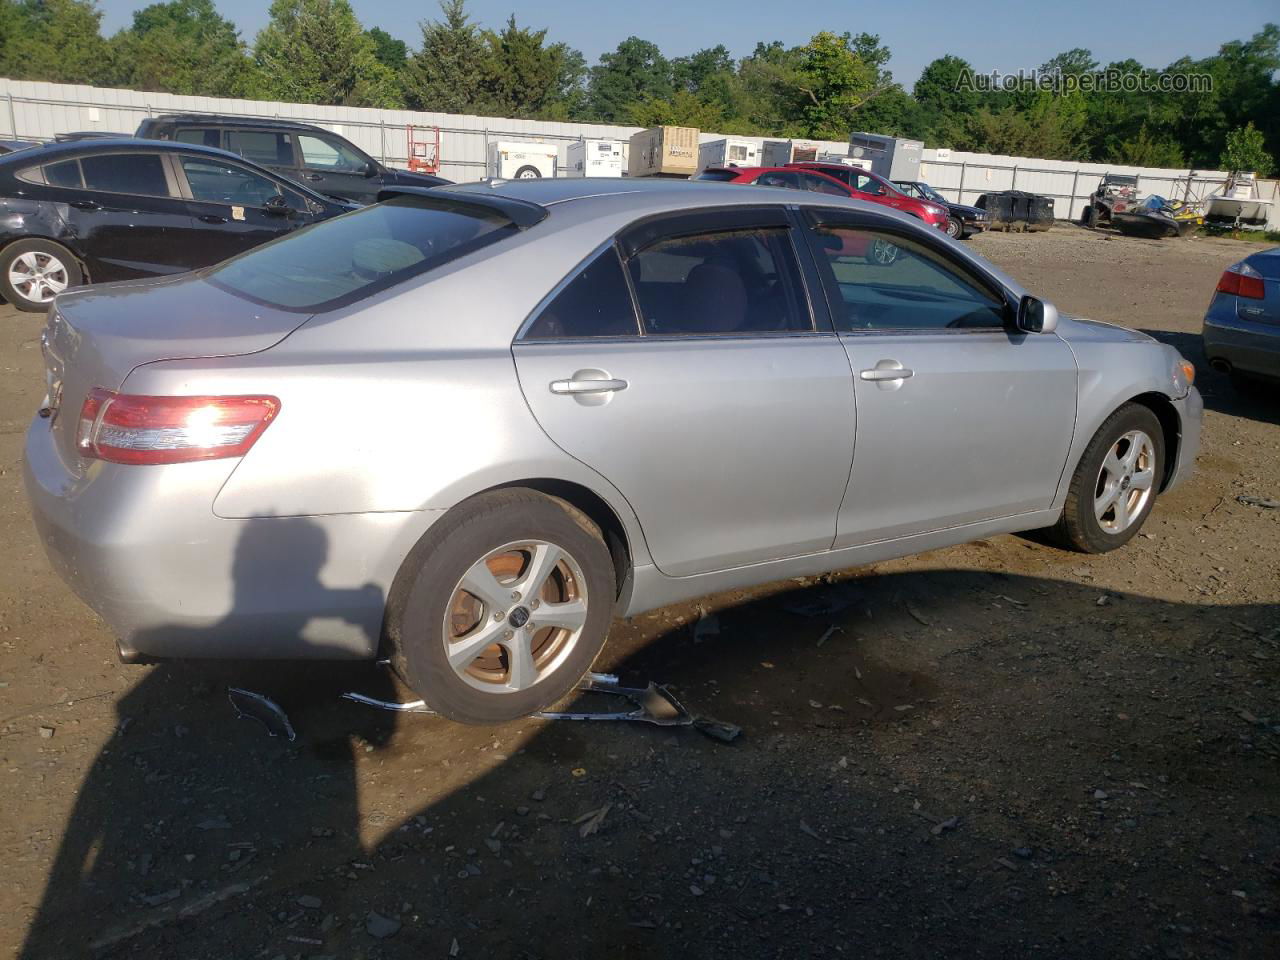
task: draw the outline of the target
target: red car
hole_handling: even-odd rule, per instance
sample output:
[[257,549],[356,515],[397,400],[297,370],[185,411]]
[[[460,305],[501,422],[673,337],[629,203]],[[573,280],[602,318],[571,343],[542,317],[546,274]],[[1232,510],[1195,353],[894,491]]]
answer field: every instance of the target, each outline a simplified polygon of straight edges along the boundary
[[878,175],[857,167],[833,162],[809,161],[787,164],[788,168],[814,173],[821,173],[849,186],[854,197],[886,205],[918,218],[945,231],[949,214],[947,209],[942,205],[908,196],[892,183]]
[[694,180],[709,180],[816,191],[883,204],[918,218],[945,231],[948,215],[946,210],[938,205],[906,196],[891,183],[862,169],[836,163],[806,162],[789,164],[782,167],[710,167],[694,176]]

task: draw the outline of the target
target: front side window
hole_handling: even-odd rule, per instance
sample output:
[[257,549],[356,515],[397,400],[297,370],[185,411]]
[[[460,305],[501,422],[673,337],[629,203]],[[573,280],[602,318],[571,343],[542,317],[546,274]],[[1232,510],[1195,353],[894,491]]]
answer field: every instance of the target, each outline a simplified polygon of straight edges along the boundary
[[288,133],[253,130],[229,130],[227,134],[227,149],[253,162],[270,166],[293,166],[294,160],[292,136]]
[[836,196],[848,197],[848,192],[837,183],[823,176],[812,174],[800,174],[801,184],[805,190]]
[[812,238],[838,331],[1003,328],[1006,312],[1003,298],[977,281],[963,267],[927,245],[902,236],[869,229],[826,225],[814,228]]
[[915,184],[908,182],[895,182],[895,184],[902,193],[909,197],[918,198],[921,196],[921,190]]
[[285,309],[310,312],[334,308],[372,294],[507,237],[518,230],[510,219],[499,212],[427,197],[403,195],[284,236],[214,267],[207,275],[212,283],[257,302]]
[[219,160],[183,156],[180,161],[191,190],[192,198],[196,201],[257,207],[263,207],[271,197],[280,195],[281,191],[274,181],[234,164]]
[[635,254],[627,263],[646,334],[669,336],[741,335],[813,330],[812,321],[803,292],[788,228],[762,228],[730,231],[660,240]]
[[169,191],[161,158],[158,154],[130,154],[115,153],[81,157],[80,162],[85,188],[115,193],[151,196],[169,196]]
[[884,191],[884,187],[879,181],[864,173],[853,174],[853,185],[856,190],[871,195],[883,195]]
[[350,147],[338,141],[304,134],[299,134],[298,143],[303,159],[303,166],[338,172],[363,173],[367,165],[367,160]]
[[615,248],[610,246],[595,257],[545,306],[524,334],[524,339],[550,339],[634,336],[638,334],[637,321],[622,266]]
[[756,185],[788,188],[789,189],[800,189],[799,177],[796,173],[778,172],[762,173],[755,181]]

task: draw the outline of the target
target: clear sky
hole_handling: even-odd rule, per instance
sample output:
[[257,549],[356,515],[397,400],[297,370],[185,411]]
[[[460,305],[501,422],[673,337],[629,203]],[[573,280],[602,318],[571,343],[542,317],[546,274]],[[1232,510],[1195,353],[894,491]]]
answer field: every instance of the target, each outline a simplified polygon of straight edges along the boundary
[[[1275,0],[1165,0],[1161,2],[1086,0],[1050,3],[1039,0],[917,0],[913,2],[787,2],[756,0],[722,3],[688,0],[548,0],[535,4],[503,0],[468,0],[472,18],[482,26],[499,27],[513,11],[522,25],[548,28],[550,41],[562,41],[582,51],[590,64],[630,34],[654,41],[669,58],[723,43],[736,58],[750,53],[757,41],[780,40],[789,45],[801,44],[819,30],[877,33],[894,54],[889,68],[908,89],[928,62],[948,52],[963,57],[981,71],[1013,72],[1038,66],[1055,54],[1074,47],[1088,47],[1102,63],[1133,57],[1152,67],[1162,67],[1183,55],[1201,57],[1214,53],[1223,42],[1249,37],[1267,22],[1280,22],[1280,9]],[[415,47],[420,39],[419,20],[438,18],[437,0],[351,0],[357,16],[366,27],[378,26]],[[269,0],[214,0],[221,13],[236,23],[249,43],[266,22]],[[152,0],[99,0],[107,33],[129,24],[133,12]]]

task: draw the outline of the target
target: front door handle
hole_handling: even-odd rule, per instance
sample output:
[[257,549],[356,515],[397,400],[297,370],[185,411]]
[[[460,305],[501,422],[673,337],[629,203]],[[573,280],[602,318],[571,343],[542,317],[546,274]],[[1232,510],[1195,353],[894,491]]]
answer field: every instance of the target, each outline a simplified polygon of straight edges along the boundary
[[552,394],[567,395],[600,394],[620,391],[628,388],[628,382],[620,379],[571,379],[552,381],[549,385]]
[[228,222],[226,218],[218,215],[206,214],[208,215],[201,215],[197,218],[202,222],[210,224],[224,224]]
[[69,202],[69,206],[82,210],[92,211],[101,209],[101,205],[97,202],[92,200],[74,200]]
[[324,176],[317,174],[305,174],[304,178],[310,181],[316,182],[322,180]]
[[865,369],[859,372],[860,378],[867,381],[887,381],[902,380],[913,376],[915,371],[903,367],[900,362],[893,360],[880,360],[873,369]]

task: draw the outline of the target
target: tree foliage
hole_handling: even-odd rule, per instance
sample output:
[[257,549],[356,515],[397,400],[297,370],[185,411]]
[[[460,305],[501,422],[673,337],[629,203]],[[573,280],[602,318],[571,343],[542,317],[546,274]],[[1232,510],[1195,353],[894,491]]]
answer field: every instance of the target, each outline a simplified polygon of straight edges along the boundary
[[1274,166],[1273,157],[1266,151],[1262,132],[1250,122],[1244,126],[1228,132],[1225,139],[1225,145],[1220,162],[1221,168],[1232,173],[1251,172],[1263,177],[1269,176]]
[[259,86],[255,68],[234,25],[218,14],[211,0],[171,0],[146,7],[134,13],[132,25],[111,38],[112,83],[136,89],[184,94],[239,97],[252,95]]

